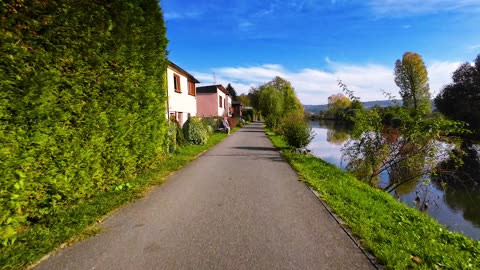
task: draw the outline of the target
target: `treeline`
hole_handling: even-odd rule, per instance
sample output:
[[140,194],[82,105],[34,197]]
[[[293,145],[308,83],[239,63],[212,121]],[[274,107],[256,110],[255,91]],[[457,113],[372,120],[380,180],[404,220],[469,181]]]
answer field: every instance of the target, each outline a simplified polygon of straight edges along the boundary
[[480,53],[476,58],[476,59],[473,65],[468,62],[462,64],[452,75],[453,82],[442,89],[442,91],[434,98],[435,105],[440,112],[452,119],[463,121],[468,124],[468,128],[472,131],[474,136],[478,139],[480,138]]
[[97,193],[111,190],[127,181],[165,152],[168,138],[165,111],[166,36],[162,12],[156,0],[92,1],[60,0],[56,1],[29,0],[25,1],[7,0],[0,4],[0,167],[0,240],[5,246],[12,242],[19,230],[25,230],[29,224],[40,222],[45,215],[54,215],[56,210],[93,196]]

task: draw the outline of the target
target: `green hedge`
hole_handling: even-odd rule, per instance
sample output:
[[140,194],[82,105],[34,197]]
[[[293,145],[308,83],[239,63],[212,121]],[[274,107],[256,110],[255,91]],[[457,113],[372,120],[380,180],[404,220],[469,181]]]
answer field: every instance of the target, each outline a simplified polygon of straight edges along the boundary
[[203,123],[196,117],[191,117],[184,123],[183,128],[184,138],[189,142],[196,145],[204,145],[208,140],[209,135]]
[[125,182],[167,149],[167,126],[164,113],[165,105],[166,41],[163,16],[157,1],[153,0],[84,1],[70,0],[48,1],[37,0],[7,1],[0,3],[0,184],[0,240],[5,245],[13,242],[18,231],[27,229],[30,224],[42,221],[42,217],[91,196],[98,191],[109,190]]

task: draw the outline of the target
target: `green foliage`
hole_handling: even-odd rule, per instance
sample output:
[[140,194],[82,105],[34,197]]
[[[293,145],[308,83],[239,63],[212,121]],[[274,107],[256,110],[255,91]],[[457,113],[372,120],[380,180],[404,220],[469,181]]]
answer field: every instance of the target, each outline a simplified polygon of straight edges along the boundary
[[298,113],[291,113],[284,117],[281,122],[280,127],[282,134],[290,147],[301,148],[306,146],[310,143],[314,136],[311,128],[308,122],[304,118],[303,114]]
[[293,88],[289,82],[279,77],[275,77],[273,80],[259,87],[258,94],[258,108],[263,116],[264,116],[267,127],[276,129],[279,125],[282,117],[290,113],[297,112],[303,113],[303,107],[296,96]]
[[249,95],[245,94],[241,94],[241,95],[237,97],[239,101],[244,105],[242,106],[251,106],[251,103]]
[[435,99],[435,104],[438,110],[450,118],[468,123],[471,130],[477,129],[477,136],[480,136],[480,109],[480,53],[475,60],[475,64],[465,63],[456,70],[453,75],[453,83],[448,85],[439,93]]
[[226,89],[229,93],[232,100],[233,101],[237,101],[238,99],[237,94],[235,90],[231,85],[230,83],[229,83],[226,88]]
[[91,236],[92,232],[98,231],[97,223],[114,210],[145,195],[154,186],[161,184],[171,173],[180,169],[204,151],[217,144],[228,135],[222,133],[218,133],[209,138],[207,144],[201,146],[189,144],[177,148],[176,152],[172,155],[158,159],[146,170],[139,173],[139,175],[127,182],[116,187],[117,191],[111,190],[106,192],[100,191],[87,200],[83,200],[71,207],[60,208],[51,215],[46,216],[42,221],[31,225],[29,229],[18,234],[18,240],[8,246],[0,246],[0,269],[25,269],[66,242],[70,244],[78,240]]
[[184,136],[187,141],[193,144],[198,145],[203,145],[207,142],[208,138],[208,134],[206,129],[203,123],[196,117],[190,117],[184,124],[182,129],[183,129]]
[[247,109],[249,110],[244,109],[242,113],[244,119],[248,122],[249,122],[253,121],[254,117],[254,111],[251,109]]
[[429,118],[418,114],[411,115],[409,110],[399,107],[391,107],[383,109],[361,110],[356,112],[354,121],[355,123],[352,135],[356,140],[350,142],[343,150],[345,159],[349,162],[348,167],[358,178],[367,182],[372,186],[376,186],[380,174],[385,171],[389,172],[392,184],[387,189],[409,182],[413,179],[430,173],[429,166],[425,166],[425,163],[434,164],[439,154],[444,154],[442,149],[436,142],[448,134],[465,132],[461,123],[434,117]]
[[168,132],[169,138],[168,152],[170,153],[174,153],[177,147],[177,128],[178,124],[174,121],[170,121],[169,124],[169,128]]
[[185,138],[182,128],[178,123],[174,122],[175,124],[176,142],[177,146],[185,146],[183,145],[187,144],[187,140]]
[[420,55],[412,52],[407,52],[403,55],[402,60],[397,60],[395,66],[395,82],[400,89],[400,94],[403,100],[403,105],[408,108],[412,108],[414,112],[427,113],[431,112],[430,101],[430,95],[428,81],[428,75],[426,67]]
[[0,243],[12,244],[18,232],[28,228],[66,207],[93,196],[99,192],[110,190],[125,183],[167,150],[168,139],[166,119],[161,112],[165,111],[164,75],[166,71],[166,47],[167,43],[162,13],[156,0],[118,1],[107,4],[97,1],[19,1],[7,0],[0,4],[0,134]]
[[287,160],[297,171],[302,178],[306,182],[319,192],[320,196],[346,224],[353,234],[359,238],[363,246],[375,255],[387,269],[480,269],[480,242],[469,239],[460,234],[450,232],[431,218],[395,200],[390,194],[371,187],[363,183],[332,165],[310,155],[307,156],[296,154],[289,150],[285,150],[285,143],[280,136],[270,136],[272,141],[276,147],[284,149],[282,153]]

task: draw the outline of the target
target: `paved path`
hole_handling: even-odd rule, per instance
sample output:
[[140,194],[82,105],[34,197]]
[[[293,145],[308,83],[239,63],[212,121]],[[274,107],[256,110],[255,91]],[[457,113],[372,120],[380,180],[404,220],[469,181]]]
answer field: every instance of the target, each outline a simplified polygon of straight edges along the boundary
[[327,269],[374,269],[368,260],[349,238],[305,185],[298,181],[295,173],[274,148],[257,122],[236,132],[175,174],[164,184],[139,201],[125,207],[103,222],[104,232],[93,238],[62,250],[39,265],[36,269]]

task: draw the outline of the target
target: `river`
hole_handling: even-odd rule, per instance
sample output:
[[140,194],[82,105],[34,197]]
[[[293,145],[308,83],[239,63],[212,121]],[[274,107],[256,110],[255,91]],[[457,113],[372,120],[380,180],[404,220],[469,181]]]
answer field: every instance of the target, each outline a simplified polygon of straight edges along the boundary
[[[480,189],[467,187],[459,188],[448,188],[444,190],[437,184],[432,181],[427,181],[423,178],[403,185],[396,189],[392,194],[400,201],[412,207],[416,207],[418,198],[420,197],[428,202],[428,207],[425,212],[434,218],[441,224],[445,225],[449,230],[462,233],[467,236],[476,240],[480,240]],[[347,166],[346,161],[342,160],[343,155],[342,150],[350,139],[349,130],[340,126],[312,120],[311,125],[312,129],[315,133],[315,137],[307,147],[312,154],[343,169]],[[380,175],[380,186],[384,186],[389,183],[388,174],[385,172]],[[480,184],[480,175],[476,175],[478,182]]]

